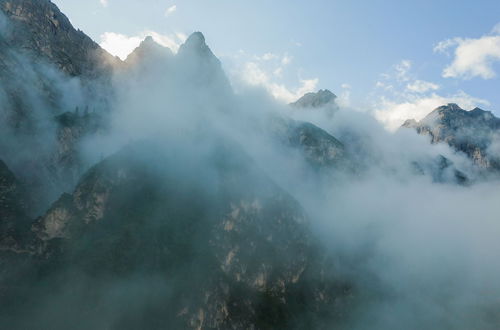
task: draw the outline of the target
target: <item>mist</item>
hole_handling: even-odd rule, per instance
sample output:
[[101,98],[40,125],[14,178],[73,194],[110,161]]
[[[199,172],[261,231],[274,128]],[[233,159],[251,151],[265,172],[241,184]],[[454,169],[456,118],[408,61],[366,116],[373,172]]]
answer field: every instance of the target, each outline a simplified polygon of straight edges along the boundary
[[[279,185],[293,196],[304,208],[315,234],[338,261],[339,271],[356,289],[355,307],[342,326],[349,329],[471,329],[494,329],[500,320],[495,312],[500,299],[500,287],[497,282],[500,266],[498,259],[500,226],[498,219],[500,194],[497,180],[486,182],[479,177],[470,160],[443,144],[431,145],[428,137],[420,136],[406,128],[393,133],[389,132],[369,113],[343,107],[333,115],[320,109],[316,112],[294,110],[273,100],[264,91],[249,87],[233,94],[223,74],[209,75],[208,80],[199,85],[191,79],[192,73],[184,71],[194,65],[177,66],[173,55],[161,63],[147,63],[147,69],[130,79],[124,74],[119,77],[116,110],[110,135],[96,144],[107,147],[97,151],[106,154],[131,140],[162,139],[176,145],[188,154],[201,152],[196,147],[214,148],[220,138],[233,142],[246,153]],[[271,124],[273,120],[294,120],[311,122],[338,138],[345,144],[356,170],[315,171],[303,161],[297,151],[277,141]],[[436,181],[436,158],[444,156],[473,181],[473,185],[460,185],[454,182],[451,173],[445,173]],[[192,145],[192,136],[198,136],[202,143]],[[419,163],[425,171],[415,171],[414,163]],[[211,166],[208,162],[200,166],[207,169]]]
[[[340,105],[335,108],[299,109],[275,100],[266,90],[250,86],[239,86],[237,93],[201,33],[194,33],[176,53],[147,39],[126,61],[116,62],[109,80],[74,77],[66,74],[53,65],[13,50],[0,87],[0,157],[31,191],[36,200],[29,216],[33,219],[30,244],[47,252],[43,266],[20,262],[3,278],[41,274],[42,285],[31,284],[29,303],[15,303],[0,320],[18,327],[66,328],[78,320],[76,328],[163,328],[165,319],[178,327],[187,324],[177,320],[184,315],[192,328],[202,328],[205,315],[200,303],[208,301],[205,285],[215,283],[217,297],[230,291],[219,277],[265,290],[266,281],[284,286],[284,280],[270,271],[275,267],[298,284],[300,276],[332,285],[337,296],[329,307],[339,309],[323,320],[323,328],[365,329],[497,329],[500,322],[500,257],[500,202],[499,178],[496,174],[485,176],[467,156],[442,143],[431,144],[431,139],[405,127],[389,133],[371,112]],[[310,148],[292,143],[292,130],[304,123],[312,124],[314,134],[328,133],[342,145],[342,160],[330,167],[311,157]],[[229,246],[222,236],[231,231],[239,214],[245,214],[242,229],[228,239],[238,247],[211,255],[206,250]],[[312,327],[308,313],[299,303],[293,310],[295,328]],[[491,155],[500,157],[498,138],[488,148]],[[0,32],[3,39],[8,27],[6,18],[0,14]],[[53,119],[65,114],[71,125],[62,127]],[[244,271],[232,269],[232,259],[245,261]],[[55,157],[69,150],[75,154],[74,158]],[[72,143],[60,145],[61,131]],[[222,269],[212,270],[213,258],[220,262]],[[260,254],[256,242],[270,245]],[[162,253],[171,257],[171,265],[161,259]],[[313,257],[303,245],[321,253]],[[194,282],[199,283],[201,293],[198,298]],[[62,163],[65,170],[50,170]],[[12,123],[23,113],[18,125]],[[182,303],[190,307],[178,310]]]

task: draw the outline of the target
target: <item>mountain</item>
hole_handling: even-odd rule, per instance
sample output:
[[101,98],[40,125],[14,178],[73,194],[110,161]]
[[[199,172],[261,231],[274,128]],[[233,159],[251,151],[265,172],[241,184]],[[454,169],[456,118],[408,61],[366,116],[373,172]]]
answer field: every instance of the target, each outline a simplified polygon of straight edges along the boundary
[[296,101],[290,104],[293,108],[304,109],[311,109],[324,108],[328,109],[332,113],[338,109],[338,105],[336,103],[337,96],[330,91],[325,89],[326,90],[320,90],[315,93],[313,92],[307,93],[300,98]]
[[141,70],[147,70],[148,67],[156,66],[160,63],[169,61],[174,55],[172,51],[168,48],[156,43],[152,37],[149,36],[144,39],[136,49],[129,55],[125,61],[126,66],[130,69]]
[[0,0],[0,92],[2,105],[0,109],[0,157],[9,162],[11,169],[25,185],[33,204],[29,208],[29,213],[33,215],[40,212],[63,191],[73,186],[82,173],[83,165],[80,161],[79,151],[75,147],[84,135],[83,131],[92,131],[93,127],[82,127],[83,121],[78,122],[80,127],[74,125],[62,127],[60,119],[63,114],[73,112],[76,108],[87,109],[92,113],[101,113],[100,118],[107,118],[104,114],[108,112],[113,95],[111,81],[114,68],[121,66],[121,61],[109,54],[81,31],[75,29],[65,15],[50,0]]
[[49,0],[0,0],[0,8],[9,21],[9,25],[4,30],[2,34],[2,40],[7,46],[44,59],[48,62],[56,65],[62,71],[71,76],[97,77],[110,72],[113,63],[118,61],[82,32],[73,28],[68,18]]
[[[394,255],[382,255],[385,249],[396,250],[384,228],[404,221],[404,208],[381,205],[385,213],[397,209],[397,217],[364,212],[379,204],[380,181],[389,181],[382,188],[413,186],[414,173],[425,176],[415,188],[434,182],[472,184],[450,159],[423,151],[415,157],[410,147],[401,152],[379,132],[372,133],[369,123],[356,130],[327,124],[333,133],[307,121],[294,120],[273,103],[234,92],[219,60],[211,50],[201,32],[191,34],[176,54],[148,37],[123,61],[111,56],[81,31],[74,29],[67,17],[49,0],[0,0],[0,329],[329,329],[373,318],[378,311],[396,310],[387,301],[405,302],[395,282],[407,283],[394,276],[379,275],[391,269]],[[498,119],[483,110],[464,111],[451,104],[418,123],[412,120],[404,124],[432,137],[434,143],[445,142],[472,155],[482,155],[479,164],[494,165]],[[297,116],[317,111],[331,114],[338,109],[335,95],[326,89],[307,94],[285,109]],[[351,203],[361,220],[349,218]],[[375,186],[365,178],[381,173]],[[377,308],[363,311],[372,302]]]
[[[194,155],[186,149],[196,148],[196,141],[183,146],[147,141],[130,146],[93,167],[82,179],[72,195],[63,195],[33,227],[39,241],[31,253],[44,257],[36,266],[18,274],[17,283],[18,291],[11,294],[22,299],[23,314],[42,303],[49,292],[52,305],[65,304],[65,318],[34,320],[12,317],[11,321],[17,327],[33,328],[33,321],[38,327],[55,329],[66,328],[78,320],[78,329],[99,328],[106,324],[111,328],[130,329],[142,328],[155,329],[167,325],[176,328],[203,329],[212,328],[221,329],[302,328],[306,325],[316,327],[341,317],[350,300],[351,287],[348,283],[336,278],[334,264],[324,254],[309,231],[306,217],[299,204],[261,171],[238,147],[222,139],[213,142],[215,146],[209,154]],[[133,291],[122,293],[118,306],[129,306],[122,312],[114,313],[110,320],[103,311],[108,300],[113,299],[113,283],[120,283]],[[71,300],[63,293],[68,282],[71,288]],[[45,283],[46,288],[32,288],[39,283]],[[32,292],[29,296],[18,295],[23,291]],[[12,285],[4,282],[0,286]]]
[[[96,329],[161,329],[165,327],[195,329],[251,329],[325,327],[331,322],[344,319],[356,288],[339,273],[336,261],[316,239],[311,231],[308,217],[299,202],[275,182],[248,154],[238,137],[228,132],[235,126],[255,123],[241,121],[235,95],[218,59],[209,48],[202,33],[194,32],[175,54],[149,37],[123,62],[109,55],[81,31],[77,31],[53,3],[47,0],[0,1],[2,30],[0,36],[0,93],[6,100],[1,109],[0,156],[9,166],[0,161],[0,320],[0,328]],[[297,122],[282,118],[284,131],[278,138],[265,124],[259,128],[314,167],[335,168],[343,157],[343,144],[320,128],[305,122]],[[136,121],[152,115],[145,111],[152,102],[161,109],[157,116],[169,110],[173,117],[148,118],[149,123],[159,122],[161,129],[120,149],[89,167],[82,154],[82,142],[91,137],[90,152],[99,153],[99,136],[106,136],[127,111],[134,111]],[[191,121],[179,127],[180,135],[170,134],[171,122],[183,117]],[[174,99],[172,109],[164,109],[164,103]]]
[[26,213],[28,204],[26,198],[26,193],[23,186],[2,160],[0,160],[0,251],[7,250],[18,250],[22,249],[23,239],[22,234],[29,230],[30,220]]
[[281,118],[275,118],[271,121],[271,130],[279,141],[285,146],[299,152],[302,158],[315,169],[337,169],[341,168],[346,169],[348,166],[348,157],[343,143],[327,132],[314,124],[307,122]]
[[465,153],[475,164],[482,168],[487,169],[500,170],[500,155],[498,151],[494,150],[494,146],[500,142],[500,118],[495,117],[491,112],[476,108],[470,111],[463,110],[457,104],[449,104],[437,108],[419,122],[412,120],[407,120],[403,125],[404,128],[408,128],[415,129],[419,134],[431,137],[431,143],[446,143],[457,151]]

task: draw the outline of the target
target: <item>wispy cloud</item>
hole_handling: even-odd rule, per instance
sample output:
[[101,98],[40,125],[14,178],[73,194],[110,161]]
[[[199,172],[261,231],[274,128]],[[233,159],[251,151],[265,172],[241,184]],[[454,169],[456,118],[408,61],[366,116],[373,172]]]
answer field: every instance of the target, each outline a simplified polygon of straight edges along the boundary
[[[296,100],[306,93],[309,92],[314,91],[317,87],[319,80],[318,78],[306,79],[300,79],[299,86],[295,88],[291,88],[287,86],[282,82],[275,81],[273,75],[266,71],[256,62],[248,62],[244,65],[241,77],[243,81],[253,86],[259,86],[265,88],[275,99],[288,103]],[[274,71],[274,76],[276,76],[276,71]]]
[[174,13],[177,9],[177,6],[175,5],[171,5],[173,6],[168,7],[166,11],[165,12],[165,16],[167,17]]
[[425,93],[425,92],[438,90],[440,87],[438,84],[426,81],[420,80],[416,80],[406,85],[408,86],[405,88],[412,92],[421,93]]
[[404,60],[396,64],[391,72],[381,75],[381,81],[377,82],[376,87],[376,94],[378,97],[373,105],[373,113],[376,119],[384,125],[386,129],[393,131],[397,130],[407,119],[411,119],[420,120],[437,107],[450,103],[455,103],[465,109],[471,109],[477,106],[488,106],[489,102],[485,100],[471,96],[463,91],[459,90],[453,93],[441,95],[436,92],[442,87],[436,83],[418,79],[411,71],[411,61]]
[[294,69],[291,65],[293,61],[293,56],[286,52],[282,54],[268,52],[261,55],[253,55],[247,54],[240,49],[239,53],[231,57],[233,67],[230,72],[233,83],[247,85],[264,88],[268,93],[281,102],[288,103],[295,101],[306,93],[315,91],[319,82],[319,78],[310,78],[304,79],[299,75],[298,79],[294,77]]
[[107,0],[99,0],[101,5],[104,7],[107,7],[109,5],[109,1]]

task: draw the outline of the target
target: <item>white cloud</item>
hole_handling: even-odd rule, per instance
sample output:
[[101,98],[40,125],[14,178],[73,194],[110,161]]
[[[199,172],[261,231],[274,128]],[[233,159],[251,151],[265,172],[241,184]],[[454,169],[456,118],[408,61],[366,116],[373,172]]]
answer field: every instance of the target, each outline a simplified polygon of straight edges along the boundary
[[255,62],[248,62],[244,65],[241,77],[245,83],[254,86],[259,86],[265,88],[272,96],[278,100],[288,103],[295,101],[306,93],[311,92],[316,90],[319,80],[318,78],[308,79],[300,79],[300,86],[296,88],[290,88],[281,83],[272,80],[272,76],[265,71]]
[[422,119],[433,110],[438,107],[450,103],[455,103],[464,109],[469,110],[477,106],[486,106],[490,104],[487,101],[473,97],[461,91],[454,95],[448,96],[441,96],[435,93],[430,95],[422,96],[408,95],[408,98],[399,102],[388,99],[384,97],[376,107],[374,114],[376,119],[383,123],[386,128],[391,131],[395,131],[408,119],[414,119],[418,121]]
[[289,65],[292,61],[292,57],[287,54],[285,54],[282,59],[281,62],[282,65],[284,66]]
[[425,92],[438,90],[440,87],[439,85],[431,82],[420,80],[416,80],[406,85],[408,86],[405,88],[412,92],[421,93],[425,93]]
[[279,58],[279,55],[272,53],[269,52],[264,54],[261,56],[257,56],[259,55],[254,56],[254,59],[260,61],[269,61],[274,60]]
[[100,4],[104,7],[107,7],[109,3],[108,0],[100,0]]
[[[396,131],[407,119],[421,120],[428,114],[437,107],[451,103],[455,103],[465,109],[471,109],[477,106],[487,106],[490,104],[485,100],[479,99],[469,95],[462,91],[458,91],[447,95],[441,95],[435,92],[442,87],[435,83],[419,79],[411,72],[412,62],[405,60],[394,66],[390,72],[381,75],[381,80],[376,83],[375,102],[372,107],[373,114],[377,120],[381,122],[389,131]],[[444,44],[439,46],[441,51],[445,51],[448,45]]]
[[396,76],[398,80],[403,81],[407,81],[409,80],[408,73],[411,69],[412,65],[411,61],[407,60],[402,60],[400,63],[395,66],[395,69],[397,73]]
[[170,48],[173,52],[177,51],[180,45],[184,42],[186,38],[184,34],[178,33],[171,35],[163,35],[154,31],[148,30],[142,32],[135,36],[129,36],[122,34],[111,32],[106,32],[101,35],[101,39],[100,46],[113,55],[125,60],[130,53],[148,36],[151,36],[159,45]]
[[288,103],[295,101],[301,97],[306,93],[315,91],[319,82],[318,78],[305,79],[301,77],[300,68],[295,68],[292,64],[293,60],[293,56],[286,52],[280,54],[276,53],[268,52],[261,55],[249,54],[242,50],[240,50],[236,53],[229,54],[223,57],[223,61],[233,85],[236,89],[250,85],[256,87],[260,87],[264,89],[273,97],[281,102]]
[[499,34],[500,36],[500,23],[497,24],[493,27],[495,28],[493,28],[491,33],[494,34]]
[[273,73],[276,77],[281,78],[283,75],[283,67],[279,67],[273,71]]
[[351,104],[351,91],[352,87],[351,85],[347,83],[343,83],[342,85],[341,83],[341,93],[338,97],[336,101],[336,103],[342,107],[349,107]]
[[171,15],[172,14],[177,10],[177,6],[175,5],[170,6],[165,12],[165,15],[166,17]]
[[497,24],[489,35],[482,36],[481,38],[455,38],[442,41],[435,46],[434,51],[444,53],[449,55],[449,50],[454,49],[453,55],[454,57],[452,63],[447,66],[443,72],[443,77],[448,78],[458,78],[469,79],[475,77],[480,77],[484,79],[490,79],[496,76],[493,66],[494,62],[500,61],[500,24]]
[[101,35],[101,39],[100,46],[106,50],[112,55],[117,56],[123,60],[140,44],[143,39],[139,37],[130,37],[125,35],[112,32],[106,32]]

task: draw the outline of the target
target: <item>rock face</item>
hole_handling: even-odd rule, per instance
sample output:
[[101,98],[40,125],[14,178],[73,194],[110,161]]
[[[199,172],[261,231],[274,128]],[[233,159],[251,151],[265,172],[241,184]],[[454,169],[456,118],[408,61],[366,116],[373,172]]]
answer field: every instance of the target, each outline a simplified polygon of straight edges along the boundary
[[83,109],[76,108],[73,112],[66,112],[60,115],[55,118],[57,126],[56,131],[56,149],[50,161],[51,166],[50,170],[55,179],[60,182],[66,182],[70,190],[78,180],[83,172],[83,161],[80,157],[79,149],[81,140],[87,136],[95,135],[105,130],[105,121],[102,115],[91,110],[87,107]]
[[23,241],[22,234],[29,230],[30,220],[25,213],[29,202],[26,199],[26,193],[22,185],[17,179],[4,162],[0,160],[0,251],[11,250],[21,250]]
[[328,90],[320,90],[316,93],[307,93],[298,100],[290,104],[292,107],[296,108],[305,109],[309,109],[326,108],[332,112],[338,109],[336,102],[337,96]]
[[26,185],[27,189],[39,206],[29,212],[37,213],[68,187],[73,187],[82,172],[78,153],[75,147],[84,133],[92,131],[94,124],[79,120],[77,125],[63,126],[60,120],[77,107],[84,109],[90,107],[92,112],[104,113],[108,112],[111,95],[111,76],[113,68],[121,65],[120,61],[109,54],[82,32],[74,29],[67,17],[49,0],[0,0],[0,123],[0,157],[9,161],[11,168]]
[[329,167],[340,167],[346,165],[346,152],[343,144],[330,134],[318,127],[310,123],[304,122],[294,122],[291,126],[288,135],[288,140],[291,146],[300,149],[306,160],[316,168]]
[[117,60],[110,55],[81,31],[75,30],[66,16],[49,0],[0,0],[0,8],[9,20],[9,24],[3,34],[4,40],[10,47],[22,50],[45,58],[48,62],[56,64],[62,71],[72,76],[98,77],[111,69],[111,64]]
[[321,128],[313,124],[306,122],[293,120],[281,117],[274,117],[269,120],[269,130],[274,134],[272,135],[286,147],[299,152],[302,158],[314,169],[332,169],[345,168],[348,164],[348,156],[343,143]]
[[465,111],[455,104],[448,104],[448,105],[437,108],[419,122],[412,120],[407,120],[402,127],[415,129],[420,134],[430,136],[432,143],[446,143],[456,150],[464,153],[477,165],[485,169],[489,169],[500,170],[500,154],[495,146],[499,145],[500,137],[500,119],[494,116],[491,112],[476,108],[470,111]]
[[415,161],[411,163],[413,169],[415,174],[423,175],[427,175],[432,178],[433,182],[440,183],[455,183],[461,185],[468,185],[470,181],[466,174],[459,170],[454,166],[454,163],[447,158],[441,155],[437,156],[439,157],[434,158],[429,161],[425,162],[419,162]]
[[194,84],[194,86],[205,86],[215,84],[221,89],[225,89],[228,94],[232,89],[229,82],[222,68],[220,61],[213,53],[207,44],[206,44],[204,35],[200,32],[195,32],[190,35],[183,45],[181,45],[177,54],[177,60],[176,65],[182,70],[184,79]]
[[[73,194],[62,196],[44,216],[39,219],[33,229],[39,238],[38,250],[31,253],[47,256],[35,269],[28,268],[29,274],[21,272],[18,276],[19,291],[10,293],[33,292],[28,296],[18,295],[25,307],[23,314],[42,303],[48,294],[44,289],[33,289],[33,272],[37,273],[36,283],[44,282],[52,292],[64,292],[66,286],[73,287],[70,301],[64,294],[50,294],[51,305],[65,304],[66,318],[27,320],[13,314],[0,316],[9,319],[15,327],[32,327],[34,322],[39,326],[54,329],[64,329],[77,320],[82,329],[107,327],[112,329],[161,328],[166,324],[175,328],[198,329],[246,329],[319,327],[342,317],[348,304],[352,290],[348,284],[335,278],[335,269],[315,243],[307,227],[307,221],[299,204],[270,180],[235,146],[219,141],[211,153],[194,157],[176,146],[146,142],[131,146],[93,167],[82,179]],[[117,282],[126,287],[118,305],[129,306],[122,312],[116,312],[109,318],[103,311],[108,301],[114,299],[113,287]],[[76,280],[67,273],[79,274]],[[188,159],[194,161],[187,167]]]

